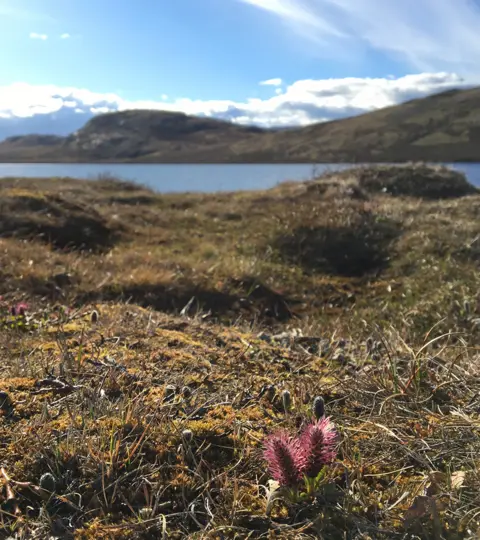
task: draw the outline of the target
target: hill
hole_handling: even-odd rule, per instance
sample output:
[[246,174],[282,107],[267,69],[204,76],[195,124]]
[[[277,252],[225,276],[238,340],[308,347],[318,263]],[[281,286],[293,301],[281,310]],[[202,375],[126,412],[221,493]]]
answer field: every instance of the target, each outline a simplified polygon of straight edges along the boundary
[[247,142],[236,150],[248,160],[251,154],[258,160],[265,159],[307,162],[403,162],[408,161],[457,162],[480,161],[480,88],[466,90],[452,90],[348,119],[313,125],[286,133],[266,134],[262,139],[261,153],[251,152]]
[[[480,194],[461,174],[445,168],[420,166],[360,167],[301,183],[287,183],[266,191],[210,194],[159,194],[137,185],[104,178],[98,181],[11,178],[0,182],[0,491],[0,537],[101,539],[198,538],[441,538],[456,540],[478,536],[479,454],[480,243],[478,233]],[[294,436],[313,420],[312,398],[322,395],[327,413],[337,425],[336,456],[313,484],[294,479],[295,486],[269,497],[272,473],[261,452],[266,439],[280,429]]]
[[264,130],[254,127],[247,127],[207,118],[190,117],[180,113],[156,111],[130,111],[111,113],[93,118],[81,129],[70,136],[53,141],[49,137],[32,136],[12,138],[0,144],[0,161],[70,161],[93,162],[101,161],[134,162],[266,162],[310,162],[315,163],[428,161],[433,162],[480,161],[480,88],[465,90],[454,90],[379,110],[356,117],[287,130]]
[[23,137],[13,137],[0,144],[0,160],[17,161],[113,161],[208,161],[222,160],[228,151],[239,141],[247,142],[264,132],[257,127],[247,127],[209,118],[191,117],[181,113],[140,110],[109,113],[91,118],[84,127],[68,137],[56,137],[53,145],[52,137],[27,135]]

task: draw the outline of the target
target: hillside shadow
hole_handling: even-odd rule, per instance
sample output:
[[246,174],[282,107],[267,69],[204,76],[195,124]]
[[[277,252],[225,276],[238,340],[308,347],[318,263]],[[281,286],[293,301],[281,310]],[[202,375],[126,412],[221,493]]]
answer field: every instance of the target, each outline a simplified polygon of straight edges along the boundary
[[192,316],[198,313],[208,313],[213,319],[233,320],[243,316],[249,319],[253,317],[264,322],[283,322],[290,319],[293,315],[289,307],[290,301],[252,278],[247,278],[243,280],[229,280],[222,290],[209,289],[189,282],[172,284],[136,284],[129,286],[109,285],[98,291],[90,291],[76,296],[75,302],[80,304],[109,301],[120,302],[126,302],[163,312],[178,314],[185,308],[187,314]]

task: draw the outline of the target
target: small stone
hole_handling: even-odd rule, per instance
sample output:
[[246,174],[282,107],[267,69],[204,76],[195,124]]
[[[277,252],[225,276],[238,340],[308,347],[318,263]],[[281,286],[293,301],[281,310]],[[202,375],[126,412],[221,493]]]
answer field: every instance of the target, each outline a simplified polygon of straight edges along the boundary
[[312,408],[313,410],[314,416],[318,419],[319,419],[325,416],[325,405],[323,397],[319,396],[318,396],[314,399]]
[[56,490],[56,479],[53,474],[49,473],[44,473],[40,478],[39,484],[41,488],[53,494]]

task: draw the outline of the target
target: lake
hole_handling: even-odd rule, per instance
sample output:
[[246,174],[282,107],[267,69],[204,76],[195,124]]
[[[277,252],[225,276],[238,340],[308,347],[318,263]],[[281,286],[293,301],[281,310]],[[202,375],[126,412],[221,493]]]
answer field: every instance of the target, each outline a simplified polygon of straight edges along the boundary
[[[340,170],[349,166],[334,164],[325,165],[299,164],[181,164],[14,164],[0,164],[0,177],[67,177],[93,179],[106,174],[125,180],[129,180],[144,184],[160,192],[179,192],[194,191],[205,192],[265,189],[287,180],[301,181],[309,179],[325,171]],[[453,168],[465,173],[470,182],[480,188],[480,164],[474,163],[451,164]]]

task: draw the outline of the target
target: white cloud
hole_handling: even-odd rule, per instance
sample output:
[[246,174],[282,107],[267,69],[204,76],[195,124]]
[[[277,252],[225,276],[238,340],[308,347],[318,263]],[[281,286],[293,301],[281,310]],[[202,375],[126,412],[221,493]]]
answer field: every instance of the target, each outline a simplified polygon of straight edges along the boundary
[[30,39],[35,39],[44,41],[48,39],[48,35],[46,34],[42,34],[34,32],[33,32],[29,34]]
[[260,82],[259,84],[265,86],[281,86],[283,82],[281,78],[274,78],[266,80]]
[[34,128],[27,127],[41,133],[48,117],[50,133],[62,121],[62,133],[76,130],[88,117],[106,112],[136,109],[151,109],[183,112],[187,114],[212,117],[243,124],[254,124],[266,127],[302,125],[355,115],[433,93],[466,85],[456,73],[416,73],[398,78],[356,78],[309,80],[300,80],[286,87],[284,91],[266,99],[252,98],[240,102],[231,100],[194,100],[187,98],[177,98],[167,102],[162,99],[129,101],[114,93],[97,93],[89,90],[70,87],[59,87],[52,85],[37,86],[21,83],[0,87],[0,116],[3,127],[6,123],[17,124],[19,119],[26,122],[35,121]]
[[64,33],[60,35],[60,38],[63,39],[68,39],[72,36],[68,33]]
[[402,60],[417,70],[428,71],[455,71],[464,75],[479,77],[478,59],[480,54],[480,41],[477,36],[480,25],[480,4],[472,0],[235,0],[249,5],[270,14],[287,25],[300,36],[308,39],[316,45],[315,52],[326,56],[355,55],[356,51],[363,53],[365,47],[370,47]]

